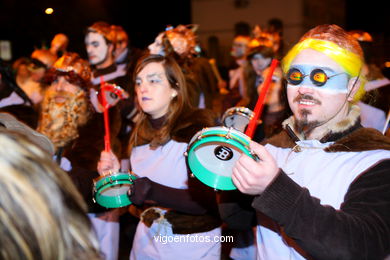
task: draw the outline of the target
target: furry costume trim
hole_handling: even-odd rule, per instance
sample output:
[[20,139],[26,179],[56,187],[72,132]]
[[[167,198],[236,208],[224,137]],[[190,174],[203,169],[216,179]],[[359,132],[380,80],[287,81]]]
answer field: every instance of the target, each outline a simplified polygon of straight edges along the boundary
[[172,139],[179,142],[184,142],[189,143],[192,137],[199,131],[206,127],[211,127],[216,125],[217,118],[213,111],[206,109],[196,109],[189,112],[180,117],[172,131]]
[[[171,139],[180,142],[184,142],[189,143],[191,139],[197,132],[201,130],[205,127],[215,126],[217,121],[217,117],[213,111],[206,109],[190,109],[192,110],[185,111],[180,115],[171,131]],[[150,138],[151,138],[155,135],[149,132],[149,133],[139,131],[137,139],[137,146],[147,144],[151,142]]]
[[[320,141],[323,142],[329,142],[334,141],[334,144],[325,149],[326,152],[356,152],[372,150],[390,150],[390,138],[384,136],[377,130],[369,128],[364,128],[360,125],[359,114],[359,110],[356,106],[352,106],[351,110],[347,118],[341,121],[330,128],[328,132]],[[303,138],[299,135],[293,136],[289,135],[286,129],[287,125],[289,125],[291,129],[294,124],[294,118],[292,116],[283,122],[284,131],[263,142],[271,144],[277,147],[286,148],[293,148],[296,144],[293,138]]]
[[369,128],[365,128],[361,127],[344,137],[340,139],[332,145],[325,149],[326,152],[356,152],[374,150],[390,150],[390,138],[386,137],[382,133],[375,129]]
[[[348,114],[346,118],[333,125],[329,127],[328,128],[326,133],[323,137],[328,136],[335,133],[341,133],[347,130],[353,126],[360,121],[360,108],[356,105],[352,105]],[[282,123],[284,129],[286,129],[287,125],[293,130],[295,134],[300,140],[304,140],[305,139],[303,135],[299,133],[298,133],[294,130],[295,120],[294,116],[291,116]]]

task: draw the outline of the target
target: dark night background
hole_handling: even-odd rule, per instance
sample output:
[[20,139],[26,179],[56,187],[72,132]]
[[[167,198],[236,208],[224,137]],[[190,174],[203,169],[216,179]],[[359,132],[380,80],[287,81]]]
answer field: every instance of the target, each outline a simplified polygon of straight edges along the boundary
[[[191,22],[191,12],[190,8],[191,4],[189,0],[157,1],[111,0],[69,0],[65,1],[53,0],[55,1],[43,0],[20,1],[12,0],[0,0],[0,40],[11,40],[12,44],[12,51],[13,59],[22,56],[29,56],[35,48],[39,48],[43,45],[49,45],[51,40],[56,33],[65,33],[71,39],[67,50],[78,52],[84,56],[86,55],[84,48],[84,33],[87,27],[100,20],[123,26],[128,33],[132,43],[136,47],[143,48],[152,42],[159,32],[165,29],[167,25],[187,24]],[[51,15],[44,14],[44,10],[48,7],[54,8],[54,13]]]
[[[95,21],[102,20],[113,24],[122,25],[129,35],[133,45],[140,48],[144,48],[151,43],[160,31],[164,30],[167,25],[174,25],[191,23],[191,0],[144,1],[134,0],[69,0],[65,1],[55,0],[35,0],[28,1],[0,0],[0,40],[11,40],[13,59],[23,56],[29,56],[34,49],[49,45],[52,38],[56,33],[66,33],[70,39],[69,51],[76,51],[85,57],[84,42],[84,30]],[[384,35],[384,38],[390,38],[390,22],[385,5],[387,1],[377,0],[366,1],[354,0],[346,0],[345,30],[358,29],[365,30],[376,35]],[[43,12],[47,7],[52,7],[54,11],[53,15],[47,15]]]

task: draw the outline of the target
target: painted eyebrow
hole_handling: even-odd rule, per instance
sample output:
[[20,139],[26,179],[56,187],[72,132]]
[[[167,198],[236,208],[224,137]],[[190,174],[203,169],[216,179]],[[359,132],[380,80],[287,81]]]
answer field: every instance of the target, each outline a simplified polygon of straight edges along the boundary
[[149,74],[145,77],[148,79],[155,77],[158,77],[160,80],[163,73],[151,73],[153,74]]

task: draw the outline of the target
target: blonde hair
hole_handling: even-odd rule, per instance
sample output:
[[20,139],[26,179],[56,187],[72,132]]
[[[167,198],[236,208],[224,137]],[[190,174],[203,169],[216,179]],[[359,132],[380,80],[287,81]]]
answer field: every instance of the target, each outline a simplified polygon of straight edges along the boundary
[[0,188],[1,192],[0,201],[0,259],[101,259],[98,247],[98,243],[89,220],[86,214],[86,204],[66,173],[57,166],[46,153],[29,141],[23,136],[7,130],[0,130],[0,179]]

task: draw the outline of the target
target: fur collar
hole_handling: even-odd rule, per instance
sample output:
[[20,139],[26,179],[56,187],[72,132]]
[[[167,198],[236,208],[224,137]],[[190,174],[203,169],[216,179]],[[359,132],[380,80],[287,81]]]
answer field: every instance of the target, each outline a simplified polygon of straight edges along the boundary
[[[335,141],[345,134],[346,131],[351,130],[356,128],[353,127],[360,124],[360,108],[356,105],[352,105],[348,114],[346,118],[333,125],[329,126],[324,136],[320,141],[323,142]],[[294,131],[295,117],[291,116],[282,123],[284,129],[289,127],[300,141],[305,139],[303,135]]]
[[[381,149],[386,150],[390,150],[390,139],[375,129],[368,128],[364,128],[360,125],[359,110],[356,106],[352,106],[351,110],[347,118],[341,121],[329,129],[328,133],[319,141],[324,142],[335,142],[324,150],[327,152],[356,152]],[[296,145],[296,141],[301,140],[302,136],[297,135],[292,129],[294,119],[291,117],[283,122],[284,131],[263,142],[264,143],[268,143],[281,148],[292,148]],[[286,127],[290,125],[291,131]]]
[[172,139],[179,142],[184,142],[189,143],[192,137],[199,131],[206,127],[211,127],[216,125],[217,118],[213,111],[206,109],[196,109],[182,115],[178,121],[173,129],[172,134]]
[[[170,139],[181,142],[189,143],[191,139],[197,132],[201,130],[205,127],[215,126],[217,121],[217,117],[213,111],[208,109],[191,109],[182,112],[180,116],[176,121],[171,131]],[[151,133],[145,133],[141,131],[138,134],[137,146],[147,144],[151,142],[150,137]],[[149,131],[154,131],[152,135],[157,135],[159,130],[153,129]]]

